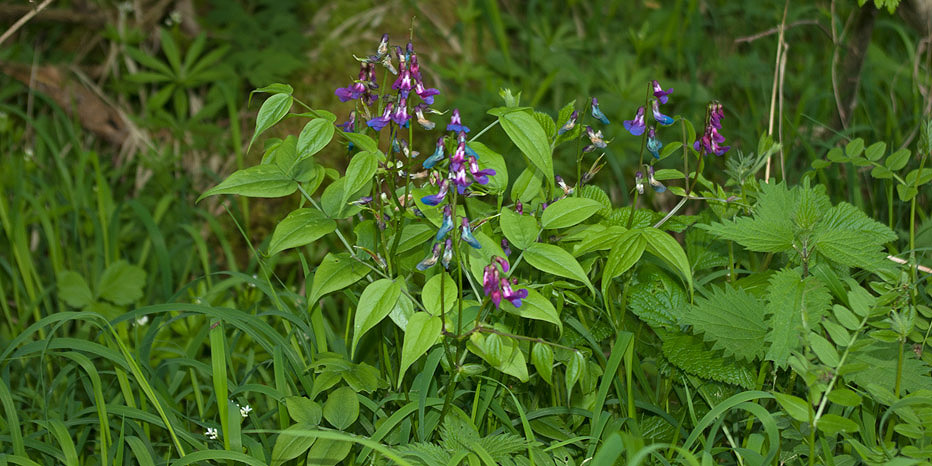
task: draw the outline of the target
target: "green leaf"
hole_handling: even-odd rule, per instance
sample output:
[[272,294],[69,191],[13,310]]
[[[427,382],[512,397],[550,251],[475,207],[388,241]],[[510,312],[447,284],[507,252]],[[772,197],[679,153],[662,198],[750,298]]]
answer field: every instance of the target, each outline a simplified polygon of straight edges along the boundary
[[583,282],[594,294],[594,289],[585,272],[573,256],[563,249],[555,245],[540,243],[532,243],[524,252],[524,258],[530,265],[544,272]]
[[[367,135],[360,133],[343,132],[342,135],[358,148],[360,151],[376,153],[380,153],[377,142]],[[385,158],[383,154],[380,158],[381,159]]]
[[[361,210],[359,206],[347,203],[343,200],[346,190],[346,186],[348,181],[346,177],[341,177],[332,182],[324,191],[321,196],[320,205],[323,212],[329,217],[335,219],[340,219],[347,218],[355,214]],[[370,193],[370,185],[367,183],[358,190],[348,196],[348,200],[356,200]]]
[[344,178],[343,192],[341,199],[341,204],[346,204],[352,197],[355,193],[372,181],[377,170],[378,166],[378,160],[375,154],[370,152],[361,152],[353,156],[346,170],[346,174]]
[[828,394],[828,398],[831,402],[842,406],[851,407],[855,407],[860,405],[862,400],[860,396],[853,391],[846,388],[836,388]]
[[848,143],[845,148],[845,152],[848,157],[856,157],[860,156],[864,149],[864,142],[862,138],[856,138]]
[[387,278],[374,281],[367,286],[360,296],[354,320],[354,331],[351,354],[354,354],[358,342],[365,333],[383,320],[393,309],[401,292],[400,284]]
[[324,438],[319,438],[313,445],[308,452],[307,459],[307,465],[322,466],[333,466],[343,461],[352,449],[353,443],[349,441],[336,440]]
[[280,433],[276,439],[272,452],[271,459],[272,466],[279,466],[290,460],[299,456],[309,449],[314,442],[316,438],[300,433],[301,431],[314,430],[316,426],[309,424],[298,423],[289,427]]
[[798,397],[791,395],[778,392],[772,392],[775,398],[787,414],[794,419],[800,422],[809,423],[814,413],[812,411],[808,403],[804,400]]
[[401,385],[405,372],[413,363],[430,349],[435,344],[441,339],[442,322],[440,317],[433,316],[425,312],[416,312],[411,316],[405,329],[401,361],[398,378],[398,388]]
[[897,171],[905,167],[911,156],[911,150],[904,148],[890,154],[884,162],[884,166],[891,171]]
[[531,114],[521,111],[513,111],[499,116],[499,121],[503,129],[509,137],[528,159],[543,175],[548,184],[552,184],[554,179],[553,163],[551,155],[550,145],[545,132],[538,122]]
[[208,190],[199,197],[198,202],[208,196],[222,194],[235,194],[250,197],[258,197],[269,198],[286,196],[295,192],[298,186],[296,182],[277,165],[272,164],[268,165],[259,165],[236,171],[218,185]]
[[558,312],[551,302],[535,290],[528,288],[528,297],[522,300],[522,305],[519,307],[514,307],[510,301],[503,300],[500,307],[507,312],[524,318],[540,320],[552,323],[558,327],[561,334],[563,330],[563,325]]
[[869,160],[876,161],[883,157],[886,149],[886,142],[876,142],[868,147],[865,151],[865,157]]
[[803,317],[806,317],[808,328],[814,328],[831,305],[831,293],[816,277],[808,277],[804,280],[796,270],[784,269],[771,276],[768,294],[769,300],[765,313],[769,314],[768,325],[769,330],[766,339],[770,343],[765,358],[774,362],[775,366],[785,368],[790,354],[801,349],[803,333]]
[[656,228],[645,228],[640,230],[641,234],[646,241],[646,251],[661,259],[680,273],[688,285],[691,290],[692,287],[692,274],[688,259],[683,249],[677,241],[670,235]]
[[652,327],[676,328],[684,315],[688,310],[689,298],[680,283],[663,271],[653,267],[646,267],[640,269],[630,284],[628,299],[628,307],[632,313]]
[[489,180],[485,187],[489,192],[497,194],[505,192],[509,181],[507,166],[502,155],[496,152],[479,142],[470,142],[469,145],[479,156],[477,161],[480,169],[492,169],[496,171],[495,175],[489,176]]
[[537,342],[532,346],[531,357],[531,361],[538,373],[548,384],[552,385],[552,374],[554,355],[551,347],[543,343]]
[[734,359],[722,358],[720,354],[706,349],[701,338],[687,334],[673,333],[655,329],[663,340],[662,349],[663,355],[673,364],[688,373],[704,378],[740,386],[746,389],[752,389],[755,385],[755,377],[756,371]]
[[878,179],[889,179],[893,177],[893,172],[887,168],[883,166],[874,166],[870,173],[873,178]]
[[274,83],[254,90],[249,94],[258,93],[264,93],[281,94],[279,93],[290,95],[293,93],[293,88],[291,85],[282,83]]
[[552,204],[543,211],[541,222],[542,228],[547,229],[554,229],[565,228],[579,224],[598,212],[602,207],[601,203],[588,199],[576,197],[568,197]]
[[557,129],[556,124],[550,115],[542,112],[534,112],[533,116],[537,121],[543,130],[548,140],[552,140],[556,134]]
[[834,435],[838,433],[854,433],[859,431],[859,427],[857,423],[844,417],[834,414],[829,413],[823,415],[818,421],[817,425],[818,429],[829,435]]
[[511,244],[513,246],[519,249],[526,249],[537,240],[539,231],[537,222],[533,216],[529,215],[523,215],[516,213],[512,208],[503,208],[500,215],[500,225],[505,236]]
[[255,132],[248,145],[249,149],[257,137],[269,128],[279,122],[289,111],[294,100],[290,94],[283,93],[279,93],[271,96],[263,103],[257,115]]
[[329,293],[340,290],[354,284],[367,275],[369,269],[365,264],[353,259],[347,254],[338,254],[328,253],[315,271],[313,283],[308,301],[311,306],[315,305],[320,298]]
[[695,304],[683,318],[683,323],[693,326],[695,332],[703,332],[705,341],[713,343],[713,350],[718,349],[724,350],[726,356],[732,356],[751,361],[763,354],[763,348],[761,344],[767,332],[767,327],[764,321],[764,305],[754,296],[740,288],[727,284],[723,289],[713,287],[705,298],[696,298]]
[[572,392],[572,388],[576,384],[580,377],[585,364],[585,360],[581,352],[575,351],[571,353],[569,360],[566,362],[565,381],[565,385],[568,394]]
[[492,344],[487,344],[487,334],[476,332],[471,335],[467,345],[468,350],[482,358],[496,369],[502,372],[513,376],[524,382],[528,381],[527,363],[523,354],[512,339],[493,334],[488,335],[496,337],[492,339]]
[[527,167],[521,172],[512,185],[511,198],[515,202],[520,201],[525,204],[529,204],[542,195],[542,187],[543,179],[540,172],[532,167]]
[[633,229],[625,232],[614,242],[608,255],[601,279],[603,294],[607,290],[611,280],[627,271],[640,259],[646,247],[646,239],[641,234],[639,229]]
[[797,203],[798,195],[787,189],[784,183],[777,184],[762,184],[760,196],[754,210],[754,218],[739,217],[731,221],[706,225],[700,224],[696,226],[705,229],[722,239],[735,241],[751,251],[762,252],[782,252],[792,249],[794,239],[793,208]]
[[839,304],[833,305],[833,310],[836,320],[850,330],[856,330],[860,328],[861,324],[860,320],[847,308]]
[[[442,272],[430,278],[424,285],[422,290],[421,299],[426,311],[434,316],[440,316],[442,312],[449,312],[454,306],[459,295],[459,291],[455,282],[446,272]],[[441,296],[443,297],[443,307],[441,307]],[[441,288],[443,288],[443,293],[441,294]]]
[[898,196],[901,202],[908,202],[912,200],[918,193],[918,189],[914,186],[899,184],[896,187]]
[[880,264],[884,264],[886,255],[884,244],[896,240],[896,234],[886,226],[868,217],[853,205],[843,202],[829,209],[813,231],[812,238],[812,248],[830,260],[851,267],[859,267],[874,271]]
[[835,348],[827,339],[816,333],[810,332],[808,336],[808,340],[811,348],[822,363],[833,368],[838,366],[839,362],[839,356]]
[[315,209],[307,208],[301,208],[292,212],[276,226],[271,238],[269,248],[269,255],[273,255],[285,249],[307,245],[336,229],[336,222],[328,218],[321,212]]
[[129,305],[143,297],[143,288],[145,284],[146,273],[142,268],[130,264],[124,260],[120,260],[108,266],[98,281],[96,288],[98,296],[118,305]]
[[886,345],[874,344],[874,346],[862,350],[851,352],[845,366],[851,365],[863,367],[863,370],[846,375],[846,379],[863,387],[873,384],[877,384],[892,393],[895,387],[898,371],[901,377],[901,388],[906,392],[910,393],[922,390],[927,390],[932,384],[932,377],[930,377],[930,366],[923,361],[916,358],[913,353],[908,351],[904,353],[902,371],[898,370],[898,351],[896,345]]
[[94,301],[94,296],[84,278],[76,272],[68,270],[64,270],[57,275],[57,282],[59,298],[65,301],[69,306],[77,308],[82,308]]
[[827,154],[827,159],[832,162],[839,163],[844,163],[849,161],[849,158],[845,156],[841,148],[837,147],[833,147]]
[[581,256],[590,252],[602,250],[610,250],[616,242],[627,229],[621,226],[613,225],[606,228],[601,225],[595,225],[588,228],[582,235],[582,240],[574,246],[573,255],[577,257]]
[[322,409],[320,405],[314,401],[306,397],[300,396],[289,396],[285,398],[285,404],[291,419],[296,422],[315,426],[319,425],[322,415]]
[[322,118],[318,118],[308,122],[299,135],[297,141],[297,149],[298,159],[301,160],[312,156],[318,152],[329,143],[333,136],[335,128],[331,122]]
[[359,413],[359,401],[356,393],[351,387],[340,387],[329,394],[323,408],[323,416],[332,426],[339,430],[344,430],[351,425],[358,419]]

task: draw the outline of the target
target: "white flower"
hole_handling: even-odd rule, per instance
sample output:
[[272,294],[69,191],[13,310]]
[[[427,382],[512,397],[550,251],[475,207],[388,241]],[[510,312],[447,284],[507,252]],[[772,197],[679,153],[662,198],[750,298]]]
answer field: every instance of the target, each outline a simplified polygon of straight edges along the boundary
[[244,406],[240,407],[240,412],[242,417],[244,418],[248,417],[249,413],[253,410],[252,409],[249,405]]
[[145,325],[148,323],[149,319],[148,315],[143,315],[135,320],[136,325],[141,326]]
[[208,438],[212,440],[216,440],[218,437],[218,430],[215,428],[208,428],[205,434]]

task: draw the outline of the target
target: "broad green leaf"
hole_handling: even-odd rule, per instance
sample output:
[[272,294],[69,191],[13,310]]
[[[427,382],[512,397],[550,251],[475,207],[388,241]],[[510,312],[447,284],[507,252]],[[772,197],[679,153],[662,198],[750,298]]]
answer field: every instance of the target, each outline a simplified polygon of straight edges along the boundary
[[643,321],[652,327],[665,327],[671,329],[677,328],[685,313],[688,312],[689,298],[679,281],[673,278],[664,271],[652,266],[640,268],[634,279],[630,283],[630,288],[628,292],[628,307],[630,311]]
[[511,193],[511,199],[516,202],[520,201],[525,204],[528,204],[542,196],[542,187],[543,179],[540,172],[532,167],[527,167],[520,173],[513,183]]
[[271,96],[263,103],[257,115],[255,132],[249,143],[249,148],[259,135],[272,126],[279,122],[289,111],[294,100],[290,94],[283,93],[279,93]]
[[663,354],[671,363],[690,374],[700,377],[740,386],[746,389],[751,389],[755,386],[756,368],[752,370],[749,366],[734,359],[722,358],[721,353],[707,350],[701,338],[684,333],[663,331],[655,329],[663,341],[662,350]]
[[613,225],[605,228],[601,225],[595,225],[588,228],[583,234],[583,239],[573,247],[573,255],[577,257],[593,251],[606,250],[610,250],[616,242],[627,230],[624,226]]
[[221,194],[235,194],[250,197],[260,197],[269,198],[286,196],[295,192],[298,186],[296,182],[277,165],[272,164],[268,165],[258,165],[234,172],[221,183],[202,194],[198,199],[199,201],[206,197]]
[[556,124],[552,118],[548,114],[541,112],[534,112],[533,116],[538,123],[544,131],[546,137],[549,140],[553,139],[556,134],[557,129]]
[[608,290],[611,280],[629,270],[641,257],[646,247],[646,240],[638,229],[632,229],[621,234],[613,243],[607,258],[602,277],[602,286],[603,294]]
[[895,233],[886,226],[870,218],[853,205],[843,202],[828,210],[816,226],[812,234],[812,249],[833,261],[849,267],[857,267],[873,270],[885,262],[886,253],[883,245],[896,239]]
[[585,364],[585,360],[581,352],[577,351],[573,351],[570,357],[566,364],[565,379],[565,385],[568,394],[572,392],[573,387],[579,379]]
[[507,166],[502,155],[492,150],[480,142],[470,142],[469,146],[479,155],[478,162],[480,169],[486,169],[490,168],[495,170],[496,174],[489,177],[489,182],[484,186],[492,193],[503,193],[506,189],[509,181]]
[[554,178],[553,163],[549,141],[544,130],[534,116],[527,112],[521,111],[513,111],[499,116],[500,125],[509,137],[528,159],[543,175],[548,185],[552,185]]
[[785,368],[790,354],[801,349],[803,336],[803,315],[809,328],[815,327],[825,314],[831,304],[831,293],[816,277],[808,277],[804,280],[798,271],[786,268],[771,276],[766,311],[769,316],[767,320],[769,330],[766,339],[769,344],[765,358],[774,362],[775,366]]
[[[360,150],[360,151],[380,154],[377,142],[367,135],[359,133],[353,133],[345,132],[341,134]],[[380,155],[379,159],[384,159],[384,155]]]
[[300,396],[289,396],[285,398],[285,404],[291,419],[296,422],[315,426],[320,424],[322,413],[322,408],[318,403],[306,397]]
[[297,142],[297,151],[298,159],[301,160],[312,156],[318,152],[329,143],[333,136],[334,130],[334,125],[329,121],[323,118],[318,118],[308,122],[299,135]]
[[[347,218],[355,214],[362,209],[358,206],[344,201],[344,197],[348,180],[345,176],[337,179],[325,188],[324,192],[322,193],[320,203],[322,211],[329,217],[335,219],[340,219]],[[367,183],[353,193],[348,196],[349,201],[354,201],[370,193],[370,185]]]
[[273,255],[285,249],[307,245],[336,229],[336,222],[328,218],[321,212],[315,209],[307,208],[300,208],[288,214],[276,227],[271,237],[268,254]]
[[417,312],[410,317],[407,328],[405,330],[402,351],[401,363],[399,368],[398,385],[400,387],[406,371],[415,361],[441,339],[442,322],[440,318],[429,314],[425,312]]
[[299,423],[289,427],[280,433],[276,439],[272,452],[271,459],[271,466],[280,466],[286,462],[303,454],[309,449],[314,442],[316,438],[300,433],[301,431],[315,430],[317,426],[310,424]]
[[733,220],[705,225],[700,224],[696,226],[705,229],[722,239],[735,241],[751,251],[762,252],[781,252],[793,249],[794,238],[793,208],[797,203],[798,193],[787,189],[784,183],[777,184],[762,184],[760,196],[754,210],[754,217],[739,217]]
[[96,287],[98,296],[118,305],[129,305],[143,297],[143,289],[145,285],[146,272],[142,268],[130,264],[124,260],[120,260],[108,266],[99,280]]
[[69,306],[77,308],[82,308],[90,304],[94,299],[93,294],[85,280],[81,275],[74,271],[66,270],[58,274],[57,278],[57,282],[59,298],[65,301]]
[[293,92],[293,87],[288,84],[278,83],[274,83],[254,90],[249,94],[257,93],[261,93],[284,94],[291,95]]
[[856,157],[860,156],[864,149],[864,142],[862,138],[856,138],[848,143],[845,148],[845,152],[848,157]]
[[359,412],[359,401],[356,393],[351,387],[340,387],[329,394],[323,408],[323,416],[332,426],[339,430],[344,430],[358,420]]
[[859,425],[855,422],[847,418],[834,414],[829,413],[823,415],[818,421],[816,425],[818,429],[830,435],[834,435],[838,433],[855,433],[859,431]]
[[471,335],[467,345],[469,351],[479,356],[499,371],[513,376],[524,382],[528,381],[527,363],[523,354],[512,339],[495,335],[492,346],[487,344],[487,334],[480,332],[476,332]]
[[889,155],[884,162],[884,166],[891,171],[898,171],[907,165],[911,155],[911,150],[903,148]]
[[800,422],[809,423],[812,415],[814,414],[806,401],[798,397],[788,394],[778,392],[774,392],[773,394],[775,398],[787,414],[794,419]]
[[369,269],[365,264],[353,259],[348,254],[341,254],[335,255],[329,252],[315,271],[313,284],[308,302],[310,306],[314,306],[320,298],[329,293],[339,290],[356,283],[368,273]]
[[[424,223],[416,223],[405,226],[401,234],[396,254],[400,254],[410,250],[416,247],[431,243],[433,237],[436,233],[437,229],[431,225]],[[393,244],[394,240],[393,234],[388,244]]]
[[668,264],[681,274],[691,290],[692,287],[692,274],[688,259],[685,252],[680,244],[670,235],[656,228],[645,228],[640,231],[646,242],[646,251],[656,256]]
[[[427,312],[435,316],[440,316],[442,312],[449,312],[454,306],[459,295],[459,292],[455,281],[444,271],[430,278],[424,285],[421,296],[422,302]],[[443,306],[441,306],[441,297],[443,297]],[[441,288],[443,288],[443,292],[441,294]]]
[[898,371],[901,378],[901,389],[909,393],[921,390],[928,390],[932,385],[932,370],[928,364],[922,360],[916,358],[914,354],[908,351],[904,353],[902,368],[898,370],[898,358],[897,345],[891,345],[876,343],[871,347],[849,353],[849,357],[846,361],[845,366],[851,365],[863,367],[865,369],[845,375],[846,379],[863,387],[874,383],[893,393]]
[[858,394],[853,391],[846,388],[836,388],[828,394],[828,398],[831,402],[842,406],[851,407],[855,407],[861,404],[862,399]]
[[[501,304],[501,308],[509,313],[530,319],[534,319],[549,322],[557,326],[562,334],[563,326],[558,312],[551,302],[535,290],[529,288],[527,298],[523,299],[521,307],[514,307],[510,301],[503,300]],[[517,289],[521,287],[514,284],[513,288]]]
[[839,363],[839,356],[835,348],[827,339],[816,333],[810,332],[808,336],[808,340],[811,348],[822,363],[830,367],[837,367]]
[[360,296],[354,319],[354,331],[351,354],[354,354],[358,342],[365,333],[383,320],[393,309],[401,292],[400,284],[389,279],[380,279],[369,284]]
[[538,373],[548,384],[552,385],[552,374],[554,357],[552,348],[546,344],[537,342],[532,346],[531,357],[531,361]]
[[500,225],[505,236],[511,245],[519,249],[526,249],[537,240],[539,232],[537,222],[532,215],[520,215],[510,208],[506,207],[502,209],[500,217]]
[[898,198],[903,202],[909,202],[918,194],[918,190],[915,186],[899,184],[896,187]]
[[833,312],[837,321],[850,330],[856,330],[860,328],[861,322],[849,309],[839,304],[833,305]]
[[683,324],[693,325],[693,331],[703,333],[706,341],[713,344],[712,350],[724,350],[725,355],[751,361],[763,354],[764,348],[762,342],[767,332],[764,316],[764,306],[760,300],[743,289],[728,284],[723,288],[711,287],[706,296],[696,298],[695,303],[683,318]]
[[372,181],[377,170],[378,166],[378,160],[376,154],[369,152],[361,152],[353,156],[346,170],[346,174],[343,179],[345,180],[342,193],[341,204],[346,204],[355,193]]
[[871,176],[876,179],[889,179],[893,177],[893,172],[887,168],[883,166],[875,166],[871,171]]
[[867,159],[872,161],[876,161],[883,157],[886,149],[886,142],[876,142],[868,147],[865,151],[864,155]]
[[402,331],[407,327],[410,317],[414,315],[415,311],[414,307],[414,303],[409,297],[402,293],[399,297],[398,301],[389,314],[389,317]]
[[594,289],[585,272],[573,256],[563,249],[555,245],[540,243],[532,243],[524,252],[524,258],[530,265],[544,272],[568,278],[582,282],[594,293]]
[[322,466],[333,466],[343,461],[352,449],[353,443],[349,441],[336,440],[324,438],[319,438],[313,445],[308,452],[307,459],[307,465]]
[[843,347],[848,346],[851,337],[848,331],[841,325],[831,320],[826,319],[821,322],[822,327],[825,329],[832,342],[833,342],[839,347]]
[[588,199],[576,197],[568,197],[552,204],[543,211],[541,222],[542,228],[549,229],[556,229],[569,227],[581,223],[599,211],[602,207],[601,203]]

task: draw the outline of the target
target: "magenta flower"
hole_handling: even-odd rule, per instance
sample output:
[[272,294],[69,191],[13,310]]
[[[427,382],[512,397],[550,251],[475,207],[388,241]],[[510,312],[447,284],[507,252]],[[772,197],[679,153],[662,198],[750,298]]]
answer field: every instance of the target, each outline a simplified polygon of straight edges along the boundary
[[520,289],[514,292],[511,287],[511,283],[503,277],[500,282],[503,296],[503,298],[511,302],[514,307],[521,307],[523,299],[527,298],[528,294],[527,289]]
[[652,111],[653,117],[657,122],[663,126],[668,126],[673,124],[674,120],[672,117],[662,114],[659,109],[659,105],[657,100],[652,100]]
[[345,132],[354,132],[355,128],[356,120],[356,111],[354,110],[350,112],[349,119],[344,123],[338,125],[336,126],[340,128]]
[[498,270],[494,265],[490,264],[484,268],[483,275],[483,289],[486,295],[488,295],[495,289],[499,286],[500,278]]
[[[460,164],[457,170],[451,170],[452,179],[457,188],[457,192],[460,194],[464,193],[466,188],[470,186],[474,182],[465,176],[467,175],[464,164]],[[451,165],[452,168],[452,162]]]
[[713,154],[717,156],[721,156],[729,150],[731,146],[724,146],[720,145],[726,140],[718,131],[722,127],[721,120],[724,116],[723,108],[721,104],[717,102],[711,102],[708,108],[708,117],[703,136],[696,140],[693,146],[695,150],[709,154]]
[[406,98],[402,97],[399,101],[395,111],[392,114],[390,119],[400,126],[406,126],[410,117],[407,111]]
[[393,103],[389,102],[385,108],[383,112],[382,116],[371,119],[367,121],[367,125],[376,131],[379,131],[387,125],[392,118],[391,118],[394,105]]
[[462,124],[461,117],[458,109],[454,109],[452,113],[450,123],[448,124],[446,129],[449,131],[460,132],[469,132],[470,130],[468,127]]
[[519,215],[523,215],[523,205],[520,200],[516,200],[518,201],[515,201],[514,208],[515,212],[519,214]]
[[511,250],[510,249],[509,244],[506,238],[502,238],[501,245],[503,251],[506,256],[510,255],[511,254]]
[[440,91],[434,88],[426,88],[422,82],[418,80],[415,86],[415,93],[428,105],[432,105],[434,102],[434,96],[439,95]]
[[368,65],[363,62],[358,76],[358,80],[348,87],[335,89],[335,95],[339,98],[341,102],[346,102],[350,100],[354,100],[360,98],[367,90],[366,82],[367,76]]
[[602,123],[606,125],[610,124],[610,122],[604,114],[599,108],[599,105],[597,100],[594,96],[591,101],[591,113],[593,117],[598,120]]
[[638,108],[635,118],[632,120],[627,120],[623,122],[624,128],[630,132],[633,136],[639,136],[643,134],[646,129],[645,114],[645,108],[642,106]]
[[510,266],[507,260],[507,259],[497,256],[493,256],[492,259],[493,263],[497,263],[501,269],[503,273],[508,273]]
[[406,98],[411,90],[413,89],[414,85],[411,73],[407,68],[403,68],[398,77],[392,85],[392,89],[399,91],[399,95],[403,98]]
[[666,104],[668,101],[668,95],[674,92],[673,88],[664,91],[661,86],[657,80],[652,80],[653,94],[659,100],[661,104]]
[[488,183],[488,176],[494,176],[497,172],[493,169],[486,169],[480,170],[477,162],[474,157],[469,157],[469,163],[470,173],[473,177],[476,182],[480,184],[484,185]]

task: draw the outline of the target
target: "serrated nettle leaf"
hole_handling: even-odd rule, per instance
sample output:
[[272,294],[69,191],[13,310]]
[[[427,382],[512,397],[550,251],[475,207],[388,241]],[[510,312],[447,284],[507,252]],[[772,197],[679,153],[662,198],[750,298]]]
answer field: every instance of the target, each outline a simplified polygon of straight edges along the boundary
[[271,237],[268,254],[273,255],[285,249],[307,245],[336,229],[336,223],[318,210],[309,208],[303,208],[290,212],[276,227]]
[[359,401],[356,393],[351,387],[340,387],[329,394],[322,410],[324,418],[334,427],[339,430],[344,430],[351,425],[358,419],[359,413]]
[[335,128],[331,122],[323,118],[318,118],[308,122],[299,135],[297,142],[297,152],[299,160],[312,156],[318,152],[329,143],[333,136]]
[[889,155],[884,162],[884,166],[891,171],[897,171],[905,167],[911,156],[911,152],[909,149],[903,148]]
[[830,367],[836,367],[839,363],[839,356],[836,349],[830,342],[820,335],[811,331],[808,336],[809,345],[813,351],[822,363]]
[[631,288],[628,292],[628,307],[630,311],[643,321],[652,327],[666,327],[672,329],[677,326],[688,309],[689,298],[679,282],[671,277],[665,272],[655,267],[646,267],[640,269],[630,284]]
[[[524,355],[511,338],[503,338],[496,334],[488,334],[476,332],[471,335],[467,345],[467,349],[481,358],[498,370],[506,374],[514,376],[523,382],[527,382],[529,378],[527,370],[527,365]],[[493,335],[499,338],[493,340],[498,342],[493,344],[493,348],[500,343],[501,347],[499,354],[504,356],[500,364],[494,364],[495,356],[490,360],[487,338]]]
[[688,259],[681,245],[671,236],[667,233],[655,228],[645,228],[640,230],[642,236],[646,241],[646,245],[645,250],[655,256],[661,259],[680,273],[688,285],[692,290],[692,273]]
[[733,356],[750,361],[762,356],[764,348],[761,344],[767,332],[764,316],[764,306],[760,300],[743,289],[733,287],[729,284],[722,289],[712,288],[706,297],[696,298],[695,304],[683,318],[683,323],[693,326],[694,332],[702,332],[706,341],[712,343],[714,350],[722,349],[727,356]]
[[662,350],[664,355],[672,364],[690,374],[700,377],[740,386],[746,389],[752,389],[755,385],[755,379],[756,369],[752,370],[750,366],[737,360],[722,358],[721,353],[711,351],[706,348],[701,338],[688,334],[676,332],[668,332],[658,329],[654,329],[663,341]]
[[524,258],[530,265],[544,272],[583,282],[594,294],[594,289],[585,272],[573,256],[563,249],[555,245],[540,243],[534,243],[524,250]]
[[554,181],[554,175],[550,144],[545,132],[539,123],[530,113],[522,111],[512,111],[499,116],[500,125],[509,137],[527,158],[542,174],[548,185],[552,185]]
[[315,426],[319,424],[322,416],[322,409],[320,405],[314,401],[302,396],[289,396],[285,398],[285,404],[291,419],[296,422]]
[[532,167],[528,167],[520,173],[518,177],[513,183],[511,193],[511,199],[514,201],[520,201],[527,205],[542,195],[542,189],[543,177],[541,173]]
[[345,459],[352,449],[353,442],[323,438],[318,438],[308,451],[306,464],[317,466],[333,466],[338,464]]
[[366,332],[380,323],[391,311],[395,305],[401,292],[400,284],[390,279],[380,279],[369,284],[360,296],[354,320],[354,331],[351,354],[354,354],[359,340]]
[[66,270],[59,273],[57,277],[57,282],[59,298],[65,301],[69,306],[77,308],[82,308],[88,305],[94,301],[94,296],[84,278],[75,271]]
[[353,259],[347,254],[336,254],[328,253],[317,268],[314,274],[314,279],[309,299],[309,305],[314,306],[320,298],[329,293],[340,290],[356,283],[368,274],[369,269],[365,264]]
[[753,218],[747,217],[739,217],[733,220],[705,225],[700,224],[696,226],[707,230],[719,238],[735,241],[751,251],[762,252],[781,252],[793,249],[794,234],[793,209],[797,203],[798,195],[787,189],[784,183],[761,185],[761,193],[756,206]]
[[221,194],[235,194],[250,197],[258,197],[269,198],[286,196],[295,192],[298,186],[296,182],[276,165],[257,165],[233,173],[221,183],[202,194],[198,199],[199,201],[206,197]]
[[543,211],[541,222],[542,228],[547,229],[554,229],[565,228],[579,224],[598,212],[602,207],[601,203],[588,199],[576,197],[568,197],[552,204]]
[[645,237],[641,234],[640,229],[632,229],[621,234],[612,246],[607,258],[601,279],[602,283],[602,289],[604,293],[612,279],[622,274],[632,267],[641,257],[646,247],[647,241]]
[[775,398],[788,415],[797,421],[805,423],[809,423],[814,413],[808,403],[804,400],[795,396],[778,392],[772,392]]
[[864,149],[864,142],[862,138],[856,138],[848,143],[845,148],[845,152],[848,157],[856,157],[860,156]]
[[859,267],[874,271],[885,259],[884,244],[896,240],[896,235],[886,226],[871,219],[851,204],[841,203],[827,211],[812,233],[811,243],[814,250],[835,262],[851,267]]
[[361,152],[352,157],[346,171],[344,178],[343,193],[341,200],[341,204],[346,204],[354,194],[371,182],[378,168],[378,160],[376,155],[370,152]]
[[260,134],[277,123],[287,114],[291,107],[293,102],[292,96],[287,93],[279,93],[271,96],[263,103],[257,115],[255,132],[249,143],[249,148]]
[[505,207],[501,212],[499,221],[504,234],[512,246],[518,249],[526,249],[538,239],[539,230],[536,219],[531,215],[523,215],[516,213],[513,209]]
[[424,285],[421,295],[422,302],[427,312],[435,316],[440,316],[442,312],[449,312],[454,306],[459,295],[459,292],[455,281],[444,271],[430,278]]
[[531,361],[540,376],[550,385],[552,385],[552,373],[554,357],[552,349],[549,345],[538,342],[533,345],[531,353]]
[[501,308],[508,313],[520,316],[524,318],[546,321],[551,323],[557,326],[562,335],[563,329],[563,325],[558,312],[551,302],[538,292],[532,289],[528,289],[528,294],[527,298],[523,299],[520,307],[513,306],[511,302],[506,300],[502,300]]
[[407,369],[419,358],[429,350],[432,346],[440,341],[442,326],[442,321],[438,316],[433,316],[426,312],[416,312],[411,316],[405,329],[401,362],[399,367],[398,386],[400,387]]
[[108,266],[96,284],[97,296],[117,305],[123,306],[128,305],[142,298],[145,284],[146,273],[142,268],[130,264],[124,260],[119,260]]
[[272,450],[271,461],[272,466],[278,466],[286,462],[303,454],[309,449],[316,439],[301,432],[317,429],[315,425],[302,423],[298,423],[289,427],[280,433],[279,433]]
[[872,161],[876,161],[883,157],[886,150],[886,142],[876,142],[868,147],[865,151],[864,155],[868,160]]
[[816,277],[808,277],[804,280],[798,271],[791,269],[783,269],[771,276],[766,311],[769,316],[767,322],[769,329],[766,340],[770,343],[765,358],[774,362],[776,367],[785,367],[790,354],[802,348],[803,317],[805,316],[809,328],[816,327],[831,304],[831,295],[827,288]]
[[544,132],[548,140],[551,140],[555,137],[557,129],[556,124],[552,118],[548,114],[541,112],[534,112],[533,116],[537,121],[540,125]]

